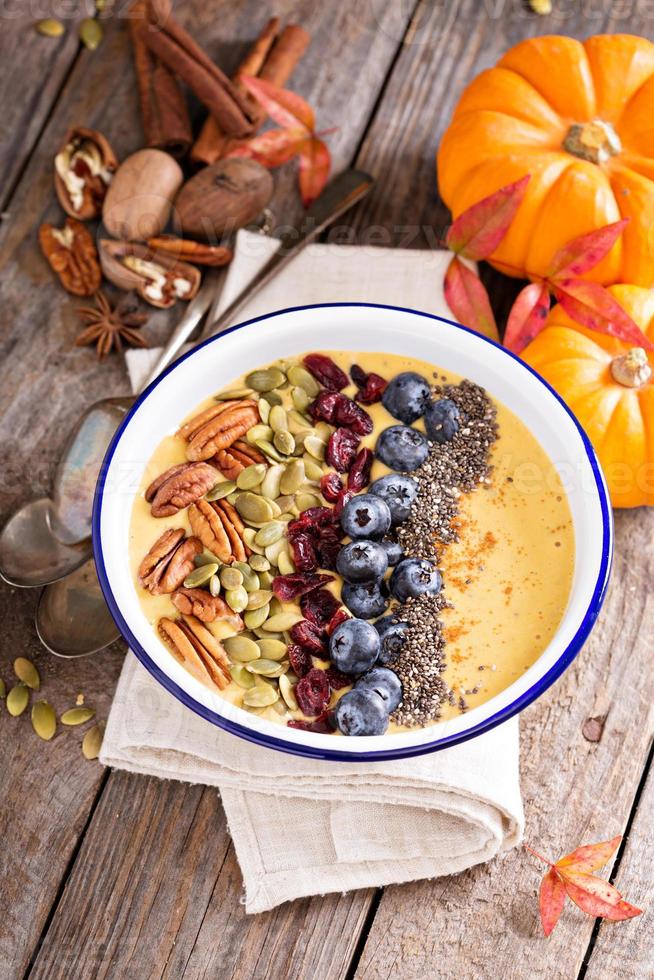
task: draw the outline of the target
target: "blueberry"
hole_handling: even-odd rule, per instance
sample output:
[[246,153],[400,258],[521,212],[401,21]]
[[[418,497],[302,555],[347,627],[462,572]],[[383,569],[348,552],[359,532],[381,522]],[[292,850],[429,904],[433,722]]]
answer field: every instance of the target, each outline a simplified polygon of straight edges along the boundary
[[388,604],[388,599],[384,593],[386,589],[384,584],[383,590],[378,582],[357,584],[344,583],[341,597],[343,602],[349,609],[353,615],[367,620],[376,618],[384,613]]
[[356,736],[383,735],[388,726],[388,714],[384,702],[372,689],[350,690],[340,698],[334,710],[334,717],[339,730],[343,735]]
[[425,425],[428,436],[434,442],[441,444],[451,441],[459,429],[460,409],[453,400],[445,398],[430,403],[425,412]]
[[408,622],[396,621],[395,616],[391,615],[382,618],[374,624],[380,635],[380,648],[378,658],[378,662],[385,665],[394,662],[399,655],[406,640],[406,634],[409,627]]
[[410,424],[422,416],[429,401],[430,395],[430,386],[424,377],[414,372],[403,372],[392,379],[388,384],[382,396],[382,403],[388,412],[406,424]]
[[355,685],[355,690],[370,690],[375,692],[384,703],[389,714],[396,710],[402,699],[402,685],[397,675],[391,670],[386,667],[375,667],[360,678]]
[[442,579],[439,571],[433,563],[424,559],[404,559],[394,570],[390,580],[391,593],[402,603],[409,598],[418,596],[425,593],[437,593],[441,590]]
[[370,494],[361,494],[348,501],[344,507],[341,516],[341,525],[346,534],[353,538],[379,539],[383,537],[389,529],[391,522],[391,515],[388,505],[380,497]]
[[369,492],[383,499],[387,504],[391,513],[391,521],[394,526],[402,523],[408,519],[411,507],[416,497],[418,490],[418,483],[411,477],[399,474],[389,474],[376,479],[369,488]]
[[379,634],[372,625],[361,619],[349,619],[340,624],[333,633],[330,639],[329,651],[332,662],[337,669],[348,674],[360,674],[367,670],[376,662],[380,646]]
[[387,564],[390,568],[396,565],[404,558],[404,553],[401,546],[398,542],[389,539],[385,539],[380,542],[380,545],[386,553]]
[[376,455],[382,462],[390,468],[401,472],[410,472],[415,470],[427,459],[429,448],[426,436],[418,430],[404,425],[396,425],[383,430],[378,438],[376,446]]
[[389,563],[385,547],[381,544],[372,541],[356,540],[341,548],[336,561],[336,569],[345,580],[352,583],[375,581],[381,579],[387,570]]

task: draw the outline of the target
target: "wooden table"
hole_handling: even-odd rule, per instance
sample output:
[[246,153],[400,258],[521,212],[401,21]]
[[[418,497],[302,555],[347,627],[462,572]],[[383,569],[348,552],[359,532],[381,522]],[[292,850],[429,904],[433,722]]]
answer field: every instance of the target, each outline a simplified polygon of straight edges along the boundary
[[[47,745],[34,736],[27,715],[15,720],[0,708],[0,977],[84,978],[362,977],[441,978],[643,978],[654,974],[654,956],[647,917],[618,925],[602,924],[569,907],[549,941],[539,931],[536,894],[542,869],[521,849],[455,878],[301,900],[260,916],[247,917],[241,904],[241,880],[216,791],[107,771],[83,759],[76,730],[61,733]],[[0,362],[3,463],[0,478],[0,510],[4,516],[26,499],[46,492],[65,435],[84,408],[99,396],[129,391],[121,358],[98,366],[91,351],[74,348],[76,302],[61,293],[39,252],[35,232],[42,221],[61,219],[51,185],[52,157],[69,124],[91,125],[108,135],[121,159],[141,142],[123,3],[104,21],[105,41],[96,53],[78,49],[74,23],[59,41],[34,34],[26,3],[5,6],[0,34],[0,96],[4,114],[0,134],[0,316],[3,322]],[[292,83],[317,108],[320,127],[340,127],[330,140],[336,170],[354,163],[377,176],[376,190],[354,216],[351,233],[357,241],[429,248],[448,221],[436,192],[434,150],[464,84],[519,39],[539,33],[589,34],[622,30],[654,37],[654,14],[647,4],[553,2],[558,11],[545,18],[533,15],[521,1],[429,0],[422,2],[278,0],[271,8],[304,24],[314,36],[311,50]],[[653,721],[654,513],[641,510],[616,514],[617,551],[611,589],[600,622],[583,652],[551,691],[522,715],[522,779],[529,841],[554,857],[580,843],[626,834],[610,876],[633,902],[651,905],[653,779],[648,777]],[[36,593],[2,587],[2,678],[10,682],[12,658],[23,653],[37,662],[47,696],[61,712],[81,693],[106,717],[123,656],[122,646],[87,661],[59,662],[43,654],[33,629]],[[230,72],[269,11],[255,0],[185,0],[176,4],[179,17]],[[300,216],[294,175],[289,167],[276,173],[275,214],[284,223]],[[171,320],[158,314],[147,329],[152,341],[165,337]],[[500,313],[513,290],[489,274]]]

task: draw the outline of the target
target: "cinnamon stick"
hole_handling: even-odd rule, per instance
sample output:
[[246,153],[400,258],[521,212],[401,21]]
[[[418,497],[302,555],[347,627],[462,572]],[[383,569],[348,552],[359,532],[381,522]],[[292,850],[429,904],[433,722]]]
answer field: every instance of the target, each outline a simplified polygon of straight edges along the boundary
[[178,158],[185,156],[192,142],[192,130],[185,99],[173,74],[152,55],[140,35],[141,28],[150,21],[149,0],[136,0],[129,10],[129,29],[132,46],[139,96],[142,124],[147,145],[164,150]]
[[[288,24],[275,40],[275,35],[279,25],[279,18],[271,18],[237,70],[234,82],[240,91],[247,92],[238,79],[244,75],[257,75],[281,87],[288,81],[310,42],[310,36],[300,25]],[[190,159],[195,164],[212,164],[227,153],[238,141],[229,138],[212,116],[208,116],[198,137],[191,150]],[[266,114],[262,107],[248,94],[255,116],[255,131],[264,123]]]
[[163,0],[151,0],[152,13],[156,18],[156,25],[150,24],[140,29],[140,35],[151,52],[171,71],[186,83],[215,118],[227,135],[242,137],[250,135],[254,127],[254,117],[249,103],[222,71],[215,65],[204,51],[176,21]]

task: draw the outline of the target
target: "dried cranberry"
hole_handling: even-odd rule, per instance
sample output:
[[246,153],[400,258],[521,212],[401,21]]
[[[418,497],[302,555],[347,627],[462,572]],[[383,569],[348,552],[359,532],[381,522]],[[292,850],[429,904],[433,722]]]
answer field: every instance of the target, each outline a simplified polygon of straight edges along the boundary
[[336,691],[352,684],[352,676],[347,676],[339,671],[335,667],[331,666],[324,672],[327,676],[331,691]]
[[343,491],[340,495],[338,500],[334,508],[334,513],[339,519],[345,505],[355,494],[353,490],[348,489]]
[[324,628],[330,622],[333,617],[335,612],[340,608],[340,602],[328,589],[320,588],[301,597],[300,604],[302,612],[306,619],[320,628]]
[[351,618],[345,607],[341,606],[336,611],[328,623],[326,629],[327,634],[330,636],[341,623]]
[[371,470],[374,457],[373,451],[367,447],[360,450],[350,468],[348,478],[347,489],[358,493],[370,483]]
[[287,649],[287,655],[292,668],[296,675],[300,678],[304,677],[309,671],[313,669],[313,663],[310,653],[306,650],[298,645],[294,644],[290,644]]
[[321,478],[321,491],[324,498],[331,503],[335,503],[338,499],[339,495],[343,488],[343,483],[338,473],[331,471]]
[[338,391],[348,386],[349,380],[344,371],[340,368],[328,357],[322,354],[315,353],[307,355],[304,359],[304,364],[307,369],[324,387],[334,391]]
[[287,726],[295,729],[323,734],[332,734],[335,730],[335,725],[332,720],[331,712],[324,711],[312,721],[294,720],[287,722]]
[[359,365],[353,365],[350,371],[352,379],[357,386],[359,390],[355,398],[359,403],[369,405],[378,402],[381,398],[388,383],[384,378],[373,372],[367,374]]
[[350,375],[355,385],[359,388],[361,388],[365,386],[368,375],[359,364],[353,364],[350,369]]
[[329,681],[324,671],[314,667],[299,681],[295,688],[295,694],[299,707],[305,715],[312,716],[320,714],[328,705],[331,693]]
[[313,421],[325,421],[329,423],[333,423],[335,416],[336,408],[339,402],[344,396],[337,392],[322,390],[315,400],[309,407],[309,412]]
[[326,642],[323,630],[315,624],[307,620],[303,620],[291,627],[290,636],[292,641],[313,655],[320,657],[326,655]]
[[340,541],[322,540],[316,544],[316,552],[320,568],[326,569],[331,571],[336,570],[336,563],[341,547]]
[[310,508],[303,512],[302,518],[306,520],[310,526],[317,527],[321,527],[330,524],[334,524],[338,523],[335,519],[333,509],[326,507],[320,506]]
[[293,535],[289,535],[289,543],[296,569],[300,572],[308,573],[317,570],[318,566],[318,558],[311,538],[308,533],[304,533],[300,532]]
[[364,436],[370,434],[373,429],[373,423],[369,414],[362,408],[349,398],[343,396],[336,405],[334,419],[337,424],[351,429],[360,436]]
[[274,577],[272,589],[276,597],[282,601],[290,601],[333,581],[333,576],[322,574],[293,573],[288,575]]
[[342,473],[348,471],[357,453],[359,438],[350,428],[337,428],[330,437],[327,446],[325,457],[327,463]]

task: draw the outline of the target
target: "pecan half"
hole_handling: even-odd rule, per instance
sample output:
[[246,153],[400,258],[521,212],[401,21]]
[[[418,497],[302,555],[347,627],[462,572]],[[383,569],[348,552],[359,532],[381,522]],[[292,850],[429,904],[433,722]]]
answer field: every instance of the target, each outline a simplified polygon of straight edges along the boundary
[[158,595],[172,593],[181,586],[185,578],[194,568],[194,557],[202,551],[202,544],[196,537],[190,537],[185,540],[185,530],[178,528],[166,530],[151,547],[139,566],[138,575],[140,584],[154,595]]
[[224,246],[211,245],[187,239],[178,238],[171,235],[163,235],[148,239],[147,243],[149,247],[159,252],[165,252],[178,260],[182,260],[195,265],[212,266],[222,266],[230,262],[233,256],[232,250]]
[[158,631],[161,638],[177,659],[194,677],[207,686],[222,690],[230,684],[229,661],[221,643],[193,615],[177,620],[172,620],[164,617],[158,621]]
[[92,236],[82,223],[70,217],[66,219],[63,229],[59,229],[51,224],[45,223],[39,228],[39,242],[44,255],[66,291],[77,296],[90,296],[97,292],[100,286],[102,276],[95,244]]
[[179,464],[172,467],[154,480],[145,491],[145,500],[151,503],[151,512],[154,517],[162,517],[174,515],[181,509],[185,508],[203,496],[217,481],[217,471],[211,466],[203,462]]
[[207,590],[199,588],[180,588],[174,592],[171,598],[174,605],[182,614],[194,616],[202,622],[209,623],[217,620],[224,621],[238,633],[245,627],[242,618],[230,608],[220,596],[213,596]]
[[235,560],[244,561],[249,552],[241,539],[244,527],[235,509],[224,499],[210,503],[202,498],[188,508],[188,516],[194,535],[198,537],[206,549],[210,551],[227,564]]
[[212,458],[212,462],[228,480],[235,480],[241,471],[249,465],[266,462],[266,458],[257,448],[242,440],[238,440],[228,449],[223,449]]
[[257,403],[252,400],[237,400],[222,401],[210,406],[198,415],[193,417],[181,426],[176,434],[181,438],[188,441],[192,440],[199,431],[208,423],[224,413],[238,406],[245,405],[257,407]]
[[54,161],[55,172],[54,177],[55,189],[61,206],[68,215],[85,220],[91,219],[99,216],[108,186],[117,167],[117,160],[111,146],[101,133],[87,128],[78,127],[70,130],[67,134],[63,145],[57,154]]
[[229,447],[247,433],[249,429],[259,421],[259,413],[255,402],[248,400],[229,403],[227,408],[198,429],[192,437],[187,448],[187,458],[194,461],[199,460],[207,460],[221,451]]

